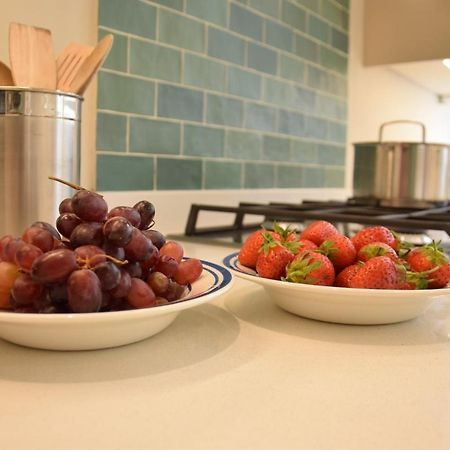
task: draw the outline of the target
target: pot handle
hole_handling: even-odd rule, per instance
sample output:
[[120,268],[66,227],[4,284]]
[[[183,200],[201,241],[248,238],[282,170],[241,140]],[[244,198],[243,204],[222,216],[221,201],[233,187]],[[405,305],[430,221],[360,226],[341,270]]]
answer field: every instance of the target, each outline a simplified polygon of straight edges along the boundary
[[381,144],[382,140],[383,128],[387,125],[402,123],[416,124],[419,125],[422,129],[422,143],[425,143],[426,139],[426,131],[425,126],[422,122],[410,120],[393,120],[395,121],[391,121],[383,123],[380,127],[379,132],[379,141]]

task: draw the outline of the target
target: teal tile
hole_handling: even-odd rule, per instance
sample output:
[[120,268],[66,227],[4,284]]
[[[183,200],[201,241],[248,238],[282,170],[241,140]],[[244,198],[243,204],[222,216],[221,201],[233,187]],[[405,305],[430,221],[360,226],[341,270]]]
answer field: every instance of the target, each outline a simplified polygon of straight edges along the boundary
[[337,49],[342,51],[346,53],[348,52],[348,46],[349,44],[348,39],[348,35],[332,27],[331,32],[331,45]]
[[132,152],[159,154],[180,154],[180,125],[175,123],[131,117],[130,120],[130,146],[129,150]]
[[256,133],[235,131],[230,130],[226,132],[225,157],[236,159],[253,160],[258,160],[261,158],[262,140],[262,136]]
[[181,16],[161,9],[159,12],[159,41],[167,43],[179,47],[203,53],[205,45],[204,38],[204,25],[196,20]]
[[157,158],[156,183],[158,190],[184,190],[201,189],[202,185],[202,161],[198,159]]
[[228,70],[228,92],[231,94],[256,100],[260,99],[261,93],[261,77],[252,72],[249,72],[236,67],[230,66]]
[[205,189],[238,189],[242,188],[241,181],[242,166],[241,163],[220,161],[205,161]]
[[184,120],[197,121],[202,121],[203,117],[203,93],[198,91],[169,85],[159,84],[158,87],[158,116],[165,117],[170,117]]
[[346,98],[347,96],[347,90],[348,92],[347,85],[348,81],[346,77],[335,74],[329,74],[329,92],[342,97]]
[[308,65],[307,70],[307,85],[315,89],[327,91],[331,90],[330,89],[330,74],[324,70],[317,67]]
[[276,161],[281,161],[288,162],[290,159],[290,143],[289,139],[269,136],[264,136],[263,140],[262,157],[263,160]]
[[323,119],[318,118],[309,116],[305,116],[305,137],[310,138],[317,139],[321,139],[323,140],[327,138],[327,121]]
[[320,144],[318,146],[318,160],[319,164],[328,165],[344,166],[346,161],[346,151],[345,147],[338,147],[330,145]]
[[243,102],[239,100],[213,95],[207,95],[207,122],[212,123],[219,124],[238,127],[242,127],[243,111]]
[[336,2],[348,10],[350,6],[350,0],[335,0]]
[[260,16],[253,13],[247,9],[235,4],[231,3],[230,6],[230,29],[240,34],[242,34],[256,40],[260,41],[262,40],[263,24],[263,20]]
[[126,151],[127,120],[126,116],[117,115],[102,113],[97,113],[96,134],[96,150],[116,151],[121,152]]
[[312,36],[321,41],[327,43],[330,41],[330,28],[328,24],[324,21],[317,17],[313,15],[308,15],[308,33]]
[[281,133],[301,137],[305,137],[306,124],[305,123],[305,115],[296,113],[290,111],[280,110],[279,115],[279,120],[278,131]]
[[297,83],[303,83],[305,76],[305,64],[298,59],[288,56],[284,54],[280,54],[280,76],[289,80],[294,81]]
[[154,91],[155,87],[153,82],[137,79],[130,77],[100,71],[98,77],[98,96],[97,101],[98,105],[98,109],[110,110],[140,114],[153,115]]
[[305,59],[315,62],[319,61],[319,45],[315,42],[310,39],[300,35],[296,35],[294,45],[294,52],[299,56]]
[[321,15],[326,19],[330,21],[344,30],[348,30],[349,20],[349,15],[347,11],[343,8],[335,4],[334,0],[322,0]]
[[320,0],[294,0],[296,1],[294,2],[300,6],[305,7],[310,10],[314,12],[319,13],[320,9]]
[[176,82],[180,82],[181,60],[181,52],[173,49],[133,39],[131,39],[130,52],[130,72],[138,75],[170,81]]
[[127,4],[125,8],[122,0],[99,0],[98,25],[102,26],[151,39],[155,39],[156,17],[156,8],[150,4],[142,2],[138,0],[127,0]]
[[221,26],[226,26],[227,12],[227,2],[222,0],[186,0],[186,13],[198,17],[208,22],[211,22]]
[[267,44],[288,52],[292,52],[294,38],[294,34],[290,28],[271,20],[266,20],[265,25],[265,41]]
[[292,27],[298,30],[303,31],[305,30],[306,22],[306,15],[305,10],[295,5],[288,0],[282,0],[282,21],[286,23]]
[[226,87],[226,75],[227,67],[223,64],[210,59],[191,54],[186,54],[184,62],[184,80],[185,84],[191,85],[210,90],[225,91]]
[[334,70],[342,74],[347,74],[347,58],[339,54],[332,50],[325,47],[320,47],[320,64],[325,67],[329,69]]
[[244,167],[244,188],[249,189],[260,189],[275,188],[275,166],[271,164],[251,163],[246,163]]
[[327,140],[332,142],[345,144],[346,140],[346,126],[332,121],[328,122],[328,127]]
[[248,66],[259,71],[265,72],[273,75],[277,73],[277,53],[274,51],[260,45],[249,42],[248,45]]
[[291,108],[306,112],[313,112],[315,107],[316,95],[313,91],[308,90],[298,86],[270,79],[265,79],[265,87],[264,98],[267,102],[276,104],[280,106]]
[[267,131],[276,131],[276,109],[256,104],[247,104],[246,109],[245,126],[246,128],[262,130]]
[[303,186],[303,170],[301,166],[289,165],[278,165],[276,168],[276,187],[283,188],[298,188]]
[[163,5],[169,8],[175,9],[181,11],[183,10],[183,0],[150,0],[152,1],[159,4]]
[[290,160],[293,162],[312,164],[317,163],[318,159],[318,145],[314,142],[291,140],[291,147]]
[[105,61],[103,63],[101,67],[115,70],[124,72],[127,71],[127,54],[128,40],[126,37],[103,30],[100,29],[98,35],[99,40],[109,34],[113,34],[113,44],[109,53]]
[[338,99],[333,96],[323,95],[317,94],[316,110],[316,114],[327,117],[331,119],[345,121],[347,117],[347,110],[346,101]]
[[325,176],[325,187],[332,188],[341,188],[345,187],[345,170],[340,168],[324,168]]
[[208,55],[234,63],[243,65],[245,60],[245,41],[227,32],[210,27],[208,29]]
[[153,158],[128,156],[104,155],[97,155],[97,182],[96,189],[99,191],[131,191],[136,190],[140,191],[153,189]]
[[185,124],[184,129],[184,139],[183,154],[191,156],[214,157],[220,157],[224,156],[224,149],[225,133],[223,129],[219,129]]
[[310,113],[314,112],[316,103],[316,93],[310,90],[300,87],[295,86],[294,91],[294,101],[297,109],[306,113]]
[[325,181],[325,173],[324,168],[316,167],[304,167],[302,173],[302,187],[307,188],[319,188],[324,187]]
[[267,15],[277,18],[279,17],[279,6],[280,0],[249,0],[249,6]]

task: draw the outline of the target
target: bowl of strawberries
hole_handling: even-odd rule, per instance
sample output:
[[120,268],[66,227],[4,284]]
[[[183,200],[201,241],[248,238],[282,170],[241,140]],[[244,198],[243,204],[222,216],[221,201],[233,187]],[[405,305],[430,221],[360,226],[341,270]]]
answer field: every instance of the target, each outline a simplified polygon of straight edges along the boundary
[[275,303],[285,311],[304,317],[328,322],[363,325],[397,323],[418,317],[437,299],[450,296],[450,261],[438,243],[417,246],[401,241],[394,232],[383,226],[372,226],[363,228],[350,238],[340,233],[331,222],[320,220],[311,223],[300,233],[281,227],[275,223],[272,230],[260,229],[249,235],[238,252],[228,255],[222,262],[240,278],[260,284]]

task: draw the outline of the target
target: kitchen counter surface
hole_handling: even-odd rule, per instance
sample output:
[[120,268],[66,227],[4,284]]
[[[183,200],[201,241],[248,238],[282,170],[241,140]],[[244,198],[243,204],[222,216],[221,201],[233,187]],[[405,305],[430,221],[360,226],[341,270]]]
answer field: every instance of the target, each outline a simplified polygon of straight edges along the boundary
[[[261,286],[237,279],[231,292],[213,302],[181,313],[171,326],[159,334],[142,342],[114,349],[85,352],[56,352],[27,349],[0,340],[1,447],[5,449],[235,449],[365,449],[449,450],[450,443],[450,301],[436,303],[418,319],[400,324],[380,326],[349,326],[317,322],[292,315],[274,306]],[[230,248],[183,243],[187,255],[217,262],[231,252]]]

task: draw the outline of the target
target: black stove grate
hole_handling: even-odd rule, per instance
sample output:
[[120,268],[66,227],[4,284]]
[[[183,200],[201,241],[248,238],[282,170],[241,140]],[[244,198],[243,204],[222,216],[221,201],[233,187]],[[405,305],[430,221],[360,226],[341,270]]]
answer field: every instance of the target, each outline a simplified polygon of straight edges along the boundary
[[[223,206],[192,204],[185,229],[185,235],[193,237],[229,237],[235,242],[242,242],[242,237],[250,231],[258,229],[261,225],[271,223],[275,220],[279,222],[301,223],[319,220],[326,220],[336,225],[341,224],[345,229],[348,224],[375,225],[384,225],[395,231],[417,233],[426,230],[441,230],[450,235],[450,205],[425,208],[411,207],[403,208],[384,206],[373,204],[360,204],[350,201],[331,201],[327,202],[305,201],[299,204],[287,203],[270,203],[266,204],[243,202],[236,206]],[[233,223],[230,225],[210,227],[199,227],[199,217],[202,212],[216,212],[234,215]],[[258,216],[260,220],[248,221],[252,217]]]

